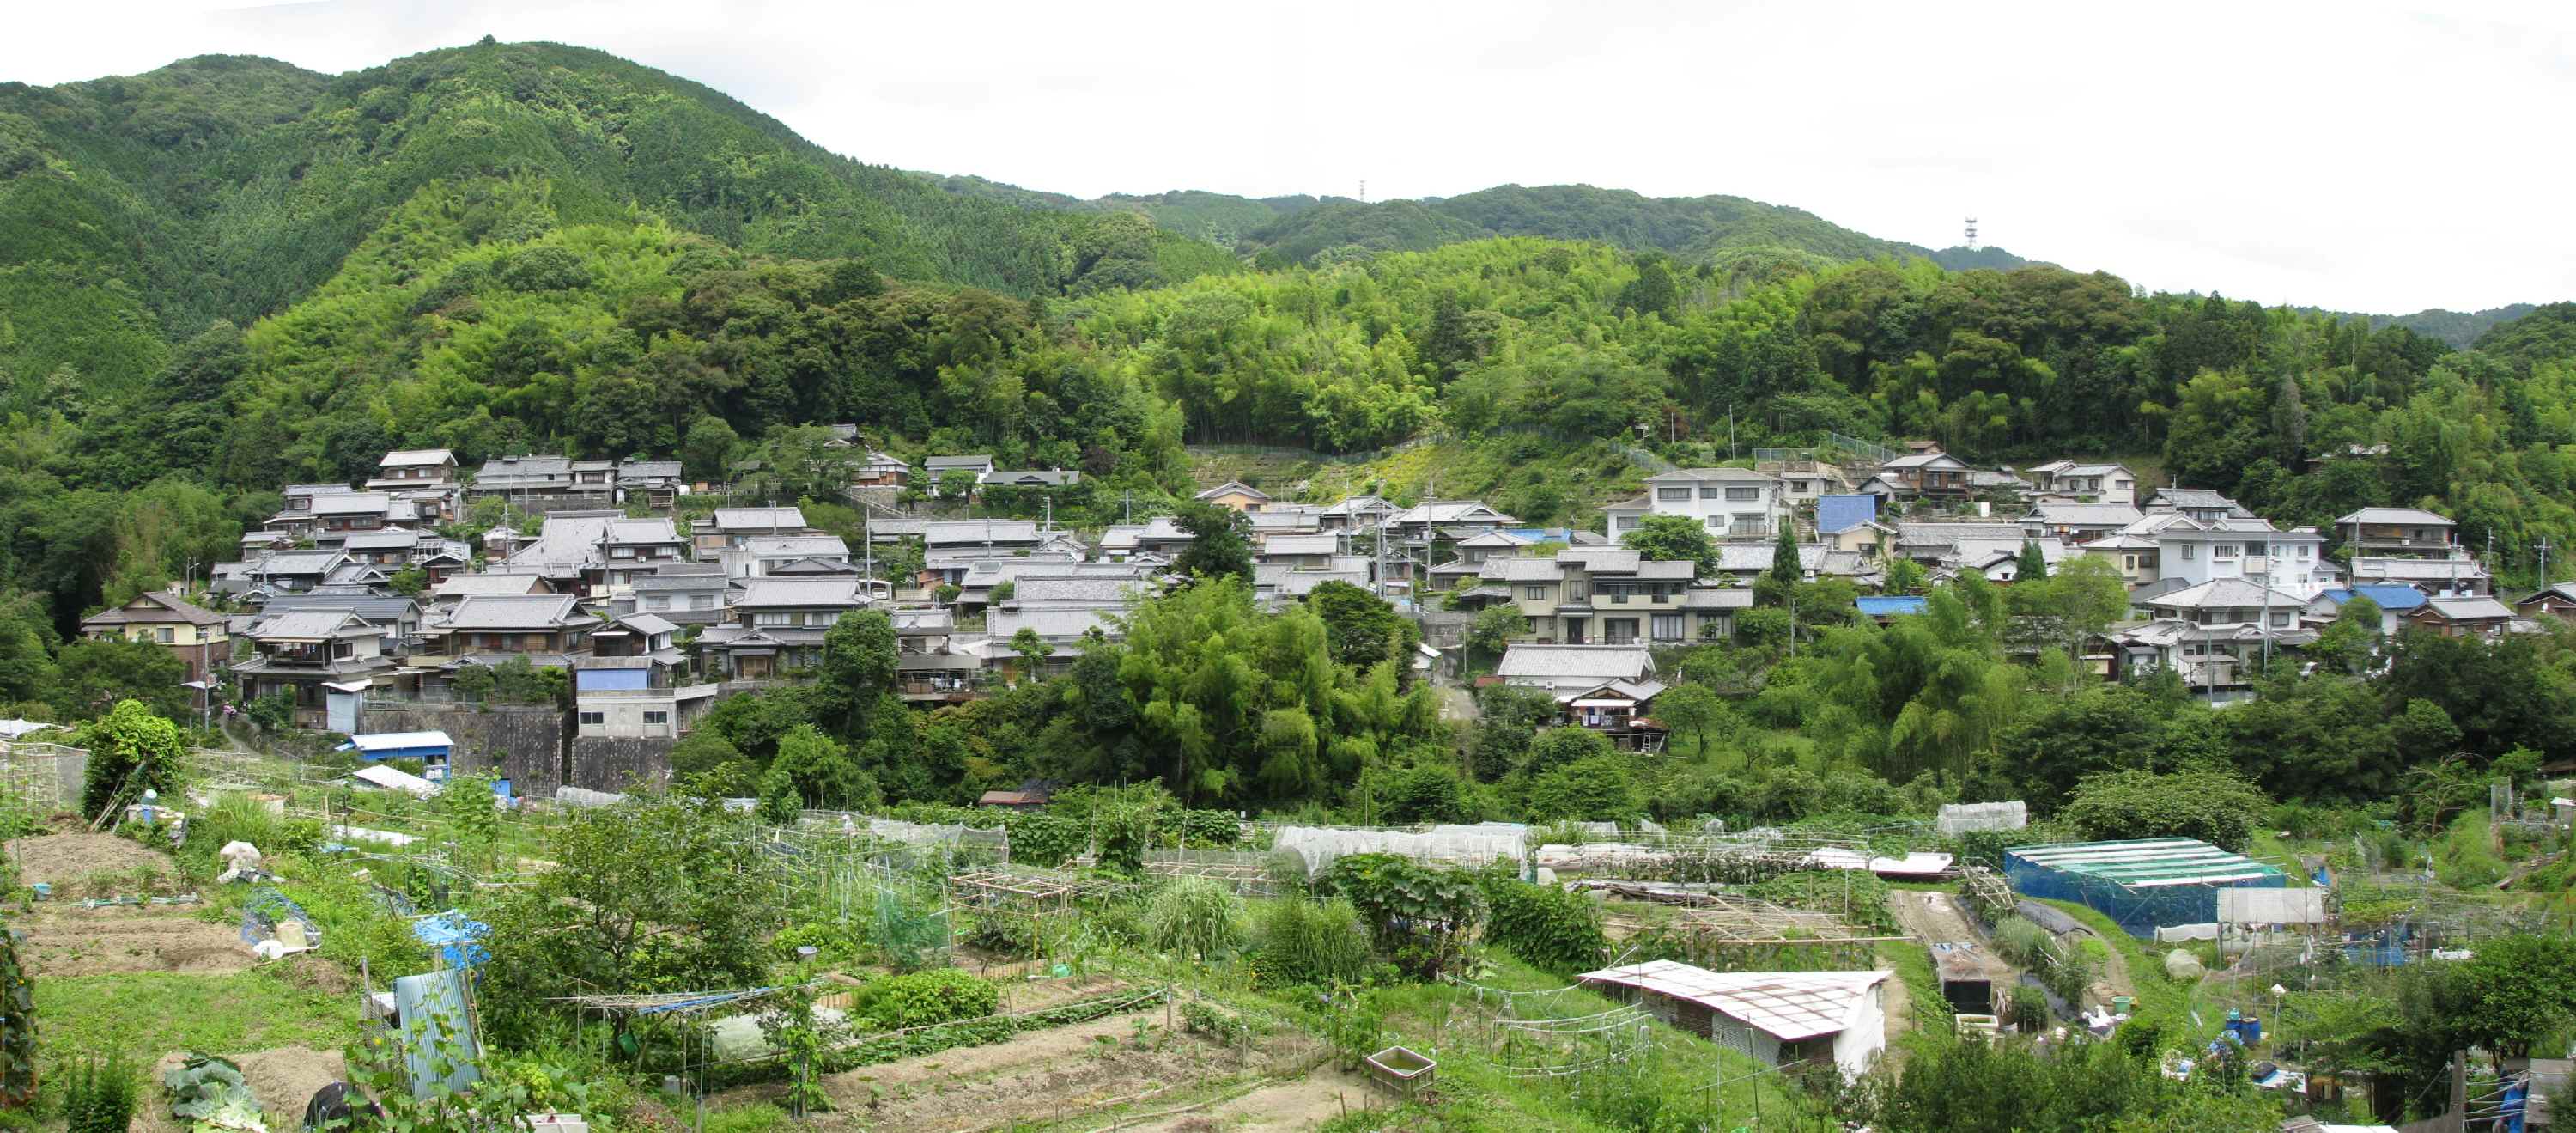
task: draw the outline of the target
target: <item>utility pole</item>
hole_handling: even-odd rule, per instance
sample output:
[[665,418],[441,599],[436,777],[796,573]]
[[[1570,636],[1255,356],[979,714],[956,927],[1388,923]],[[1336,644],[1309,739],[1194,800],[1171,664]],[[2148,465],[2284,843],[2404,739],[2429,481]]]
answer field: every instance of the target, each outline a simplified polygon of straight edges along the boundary
[[2546,588],[2551,582],[2547,565],[2551,544],[2545,534],[2537,544],[2539,581],[2541,587]]

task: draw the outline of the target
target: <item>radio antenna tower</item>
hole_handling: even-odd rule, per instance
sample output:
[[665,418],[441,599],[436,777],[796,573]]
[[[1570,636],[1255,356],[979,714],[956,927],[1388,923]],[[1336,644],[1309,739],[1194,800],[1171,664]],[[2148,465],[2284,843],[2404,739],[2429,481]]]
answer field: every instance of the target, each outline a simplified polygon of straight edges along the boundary
[[1965,219],[1965,246],[1972,251],[1978,247],[1977,217],[1970,216]]
[[1358,198],[1361,203],[1366,203],[1368,199],[1365,179],[1361,179],[1358,184]]

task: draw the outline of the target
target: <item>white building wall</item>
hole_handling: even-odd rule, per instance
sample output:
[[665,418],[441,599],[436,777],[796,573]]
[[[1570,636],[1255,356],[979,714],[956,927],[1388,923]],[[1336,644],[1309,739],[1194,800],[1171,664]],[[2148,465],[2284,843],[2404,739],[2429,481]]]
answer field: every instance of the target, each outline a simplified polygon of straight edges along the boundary
[[[1745,535],[1774,536],[1785,517],[1782,488],[1776,479],[1759,481],[1700,481],[1678,480],[1647,483],[1645,493],[1650,514],[1687,516],[1699,522],[1713,536]],[[1739,530],[1737,515],[1758,515],[1760,526],[1758,530]],[[1729,491],[1754,493],[1751,499],[1731,499]],[[1666,499],[1666,492],[1688,492],[1687,499]]]
[[1886,982],[1871,987],[1869,996],[1857,1007],[1843,1030],[1835,1038],[1833,1049],[1836,1062],[1846,1075],[1857,1075],[1866,1071],[1882,1053],[1886,1045]]

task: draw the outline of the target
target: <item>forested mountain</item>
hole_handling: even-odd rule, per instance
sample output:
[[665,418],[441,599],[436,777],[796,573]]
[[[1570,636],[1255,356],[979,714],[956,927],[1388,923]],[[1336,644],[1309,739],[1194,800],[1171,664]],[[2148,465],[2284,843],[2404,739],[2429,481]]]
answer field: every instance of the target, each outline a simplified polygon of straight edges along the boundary
[[404,206],[429,191],[450,194],[459,211],[416,221],[474,241],[528,238],[472,204],[494,182],[536,186],[547,212],[564,224],[624,221],[638,205],[670,224],[751,253],[812,258],[859,256],[893,274],[1037,295],[1160,283],[1234,266],[1231,255],[1124,218],[1035,211],[947,194],[896,171],[828,154],[770,118],[708,88],[583,47],[483,43],[332,77],[253,57],[200,57],[146,74],[45,88],[0,84],[0,308],[15,331],[0,341],[0,362],[24,377],[71,367],[89,384],[128,389],[166,360],[160,339],[191,334],[217,318],[244,325],[312,292]]
[[2476,344],[2482,335],[2499,325],[2523,318],[2535,310],[2535,304],[2518,303],[2471,312],[2430,309],[2406,315],[2361,315],[2310,308],[2298,308],[2301,312],[2347,319],[2366,319],[2374,327],[2397,326],[2440,340],[2456,348],[2464,349]]
[[[1442,494],[1486,493],[1528,520],[1598,525],[1597,504],[1637,474],[1610,442],[1648,437],[1667,459],[1705,462],[1766,444],[1929,436],[1974,462],[2156,453],[2170,477],[2308,524],[2363,504],[2428,504],[2457,516],[2508,578],[2529,579],[2537,540],[2576,546],[2576,308],[2550,307],[2486,333],[2469,352],[2400,327],[2198,296],[2139,296],[2120,278],[2038,265],[1954,272],[1794,211],[1573,190],[1499,190],[1441,202],[1265,202],[1322,255],[1260,271],[1131,209],[962,197],[913,176],[824,155],[768,119],[705,89],[580,48],[484,44],[331,78],[256,59],[200,59],[134,78],[0,93],[0,605],[56,633],[86,608],[237,554],[237,531],[273,511],[279,484],[362,478],[387,448],[449,446],[468,464],[509,451],[677,455],[708,477],[741,452],[800,443],[794,425],[852,421],[896,453],[991,452],[1008,465],[1085,469],[1085,484],[1054,499],[1058,521],[1100,522],[1132,492],[1138,514],[1191,491],[1185,443],[1246,441],[1341,455],[1443,441]],[[1242,215],[1227,198],[1187,193],[1117,200],[1213,226]],[[1327,230],[1439,245],[1420,251],[1359,252]],[[1594,241],[1479,234],[1581,223]],[[2373,443],[2391,446],[2380,460],[2315,459]]]
[[1690,263],[1715,262],[1727,267],[1752,259],[1787,260],[1805,268],[1871,257],[1925,257],[1953,270],[2018,268],[2029,261],[1997,248],[1934,250],[1846,230],[1799,209],[1770,205],[1738,197],[1659,198],[1587,185],[1501,186],[1449,198],[1364,203],[1350,198],[1293,196],[1256,199],[1193,191],[1144,196],[1116,194],[1088,200],[969,177],[916,174],[954,194],[1029,207],[1076,211],[1140,211],[1168,230],[1238,249],[1266,268],[1310,263],[1324,253],[1416,251],[1493,236],[1530,236],[1601,242],[1632,251],[1661,251]]

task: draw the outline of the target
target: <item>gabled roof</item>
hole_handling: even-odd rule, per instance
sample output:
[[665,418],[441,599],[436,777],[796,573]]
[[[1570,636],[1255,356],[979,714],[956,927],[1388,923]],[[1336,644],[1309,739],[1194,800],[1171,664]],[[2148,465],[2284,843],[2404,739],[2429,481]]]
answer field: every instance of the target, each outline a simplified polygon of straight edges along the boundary
[[1477,522],[1499,525],[1515,524],[1517,520],[1479,501],[1427,501],[1390,516],[1387,522],[1400,525],[1439,524]]
[[2142,512],[2133,505],[2112,503],[2051,503],[2036,504],[2029,518],[2034,522],[2052,526],[2123,528],[2141,518]]
[[2220,578],[2145,600],[2144,605],[2160,608],[2185,609],[2255,609],[2266,605],[2285,610],[2304,608],[2308,602],[2295,595],[2273,589],[2239,578]]
[[1798,1041],[1841,1033],[1868,1000],[1873,988],[1895,975],[1892,971],[1778,972],[1715,972],[1670,960],[1656,960],[1586,973],[1578,977],[1580,983],[1618,985],[1694,1003],[1739,1021],[1783,1041]]
[[713,514],[711,523],[715,531],[724,532],[776,531],[797,531],[805,528],[807,523],[799,508],[792,506],[771,507],[717,508]]
[[983,519],[940,522],[925,525],[923,536],[926,545],[958,544],[975,545],[1010,543],[1036,543],[1040,536],[1036,520]]
[[1684,592],[1683,604],[1686,609],[1716,609],[1733,610],[1748,609],[1752,607],[1753,593],[1749,588],[1735,587],[1695,586]]
[[2424,606],[2426,599],[2422,592],[2410,586],[2382,584],[2330,589],[2323,591],[2319,597],[2339,606],[2357,596],[2366,597],[2386,611],[2405,611]]
[[987,475],[984,483],[988,486],[1019,487],[1043,487],[1068,486],[1079,482],[1081,473],[1073,470],[996,470]]
[[145,592],[122,607],[103,611],[80,622],[83,627],[123,624],[166,624],[183,623],[198,626],[224,624],[226,616],[206,610],[167,592]]
[[836,606],[854,608],[864,605],[868,598],[860,580],[852,576],[828,576],[771,577],[755,578],[746,580],[743,593],[733,604],[738,608],[829,607]]
[[1080,637],[1095,627],[1114,639],[1124,632],[1109,620],[1122,612],[1118,608],[1098,606],[1021,606],[991,611],[987,616],[987,633],[995,642],[1005,642],[1022,628],[1031,629],[1039,638],[1051,640],[1068,640]]
[[1817,504],[1816,523],[1819,534],[1838,534],[1876,520],[1878,497],[1866,494],[1834,494],[1819,496]]
[[572,464],[569,458],[555,455],[531,455],[491,457],[482,466],[477,475],[478,480],[497,477],[506,478],[559,477],[568,475]]
[[599,619],[578,609],[576,597],[568,595],[506,595],[480,594],[463,597],[440,624],[446,630],[547,630],[595,624]]
[[745,549],[752,557],[763,559],[812,557],[816,556],[846,559],[850,552],[846,541],[837,536],[825,535],[793,535],[789,536],[754,536],[745,540]]
[[344,610],[295,611],[273,616],[264,616],[252,625],[249,635],[258,640],[318,640],[336,637],[353,630],[370,635],[378,632],[352,612]]
[[990,469],[994,459],[988,454],[971,454],[969,455],[932,456],[925,459],[922,464],[923,469],[934,471],[964,469]]
[[542,589],[544,582],[542,576],[531,574],[482,574],[455,574],[441,582],[432,593],[438,598],[461,598],[474,595],[524,595]]
[[2455,522],[2433,511],[2416,508],[2388,507],[2364,507],[2336,519],[2334,524],[2393,524],[2415,526],[2453,527]]
[[1645,483],[1716,481],[1759,483],[1771,483],[1775,477],[1752,469],[1725,467],[1704,467],[1698,468],[1677,469],[1645,477]]
[[682,475],[682,462],[675,460],[630,460],[618,462],[617,471],[619,480],[638,479],[663,479],[678,480]]
[[378,492],[345,492],[336,494],[318,494],[312,499],[311,512],[316,515],[345,515],[378,514],[386,512],[392,507],[393,498],[390,494]]
[[382,596],[371,593],[343,594],[282,595],[270,598],[262,606],[262,614],[345,611],[354,614],[371,624],[382,626],[417,619],[420,610],[413,599],[400,596]]
[[1642,560],[1642,553],[1631,549],[1613,546],[1595,547],[1568,547],[1559,551],[1553,558],[1559,566],[1570,566],[1597,573],[1630,574],[1636,572]]
[[1222,484],[1197,493],[1193,499],[1208,500],[1231,494],[1243,495],[1259,501],[1270,501],[1273,497],[1238,480],[1230,480]]
[[665,517],[625,518],[610,520],[605,526],[604,536],[606,541],[613,544],[654,544],[683,542],[673,519]]
[[1079,602],[1113,604],[1124,602],[1133,593],[1149,590],[1147,582],[1143,578],[1108,575],[1025,576],[1012,580],[1013,592],[1011,601],[1023,604],[1046,602]]
[[275,551],[263,556],[253,566],[252,575],[257,576],[283,576],[322,575],[346,559],[346,555],[336,550]]
[[1508,647],[1496,673],[1504,677],[1598,677],[1606,679],[1636,680],[1655,672],[1650,650],[1640,646],[1612,645],[1563,645],[1515,643]]
[[1548,558],[1516,556],[1498,556],[1486,559],[1479,571],[1481,577],[1488,580],[1510,583],[1529,582],[1553,582],[1562,578],[1563,568],[1556,560]]
[[379,468],[434,466],[454,462],[455,458],[451,450],[440,448],[425,450],[396,450],[388,452],[379,462]]
[[1332,555],[1340,550],[1340,537],[1332,534],[1283,535],[1275,533],[1265,539],[1259,551],[1263,556],[1300,555]]
[[1880,467],[1887,469],[1899,469],[1924,467],[1945,464],[1965,469],[1965,463],[1945,453],[1935,451],[1931,452],[1909,454],[1891,459]]
[[2431,613],[2447,620],[2462,621],[2508,619],[2514,616],[2513,611],[2503,603],[2491,597],[2470,597],[2450,598],[2439,597],[2427,599],[2426,604]]

